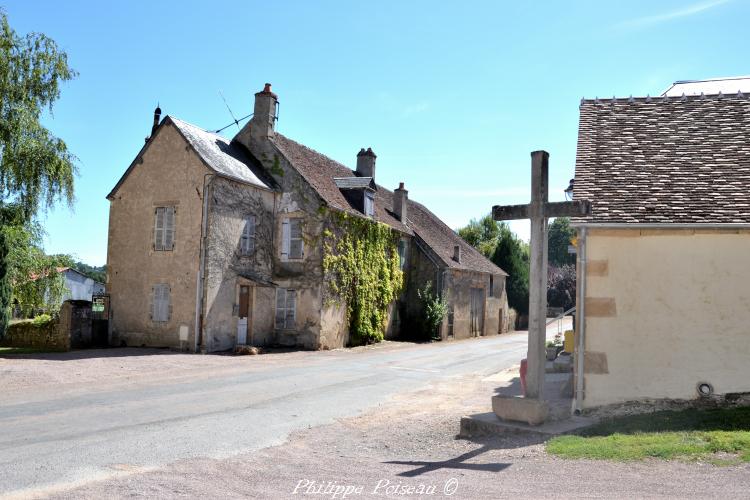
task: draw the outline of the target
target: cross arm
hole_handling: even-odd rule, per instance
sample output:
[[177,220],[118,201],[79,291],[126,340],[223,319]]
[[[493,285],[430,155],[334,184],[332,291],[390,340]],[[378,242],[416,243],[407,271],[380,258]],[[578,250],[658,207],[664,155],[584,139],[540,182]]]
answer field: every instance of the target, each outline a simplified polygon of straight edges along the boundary
[[587,200],[574,200],[576,201],[556,202],[552,202],[544,204],[544,216],[550,218],[572,216],[578,216],[589,215],[591,212],[591,202]]
[[523,219],[529,218],[529,204],[521,205],[493,206],[492,211],[492,217],[496,221]]

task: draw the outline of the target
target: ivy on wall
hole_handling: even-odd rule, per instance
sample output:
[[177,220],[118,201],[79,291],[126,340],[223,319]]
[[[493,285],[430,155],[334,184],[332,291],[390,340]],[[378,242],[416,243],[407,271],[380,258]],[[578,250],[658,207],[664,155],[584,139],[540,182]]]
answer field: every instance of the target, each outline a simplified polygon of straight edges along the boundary
[[403,274],[400,268],[397,247],[400,237],[398,233],[384,224],[335,211],[330,213],[334,227],[323,232],[324,244],[323,269],[331,296],[328,302],[332,302],[334,297],[347,306],[351,345],[357,345],[373,343],[383,340],[387,324],[387,308],[399,296],[404,284]]

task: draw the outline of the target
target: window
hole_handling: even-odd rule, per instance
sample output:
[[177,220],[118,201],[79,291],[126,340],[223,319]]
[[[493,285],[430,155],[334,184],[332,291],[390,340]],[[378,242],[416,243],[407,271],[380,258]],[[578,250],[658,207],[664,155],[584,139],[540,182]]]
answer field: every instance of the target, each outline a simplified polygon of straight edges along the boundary
[[255,232],[256,220],[255,216],[251,215],[245,218],[240,243],[240,250],[242,255],[250,255],[254,252],[255,246]]
[[449,307],[447,319],[448,319],[448,330],[447,334],[450,338],[454,336],[454,309],[452,305]]
[[374,194],[370,191],[364,191],[364,213],[366,216],[373,217],[374,215]]
[[490,275],[489,280],[489,297],[494,297],[494,276]]
[[277,291],[276,318],[276,329],[295,329],[296,311],[296,290],[282,288],[278,288]]
[[404,270],[406,263],[406,240],[399,240],[398,244],[399,266],[402,271]]
[[285,218],[282,223],[282,259],[303,259],[304,245],[302,237],[302,218]]
[[154,241],[154,250],[159,251],[170,251],[174,249],[174,233],[176,209],[173,205],[168,207],[159,207],[155,208]]
[[170,321],[172,308],[171,303],[171,289],[169,285],[161,283],[163,284],[157,284],[152,287],[151,319],[155,322],[166,322]]

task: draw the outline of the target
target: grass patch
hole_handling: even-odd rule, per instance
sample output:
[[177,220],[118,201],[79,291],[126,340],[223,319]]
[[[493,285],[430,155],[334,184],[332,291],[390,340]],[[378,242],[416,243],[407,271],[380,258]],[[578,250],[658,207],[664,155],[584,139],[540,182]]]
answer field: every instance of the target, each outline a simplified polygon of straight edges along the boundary
[[548,442],[546,448],[549,453],[566,458],[579,458],[623,461],[638,460],[648,458],[702,460],[722,465],[750,462],[750,407],[724,409],[669,411],[611,419],[581,431],[578,435],[558,436]]
[[35,348],[19,347],[0,347],[0,355],[8,355],[27,354],[31,354],[49,352],[44,350]]

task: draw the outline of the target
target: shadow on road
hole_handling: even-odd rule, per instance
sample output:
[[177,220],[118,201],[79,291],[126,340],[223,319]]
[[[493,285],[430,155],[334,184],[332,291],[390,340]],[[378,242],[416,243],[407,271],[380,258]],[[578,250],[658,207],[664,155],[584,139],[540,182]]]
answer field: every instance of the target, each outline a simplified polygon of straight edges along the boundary
[[165,348],[149,348],[128,347],[124,348],[108,348],[76,350],[65,352],[25,352],[4,354],[0,351],[0,359],[30,359],[54,361],[69,361],[96,358],[109,358],[124,357],[166,355],[185,354]]

